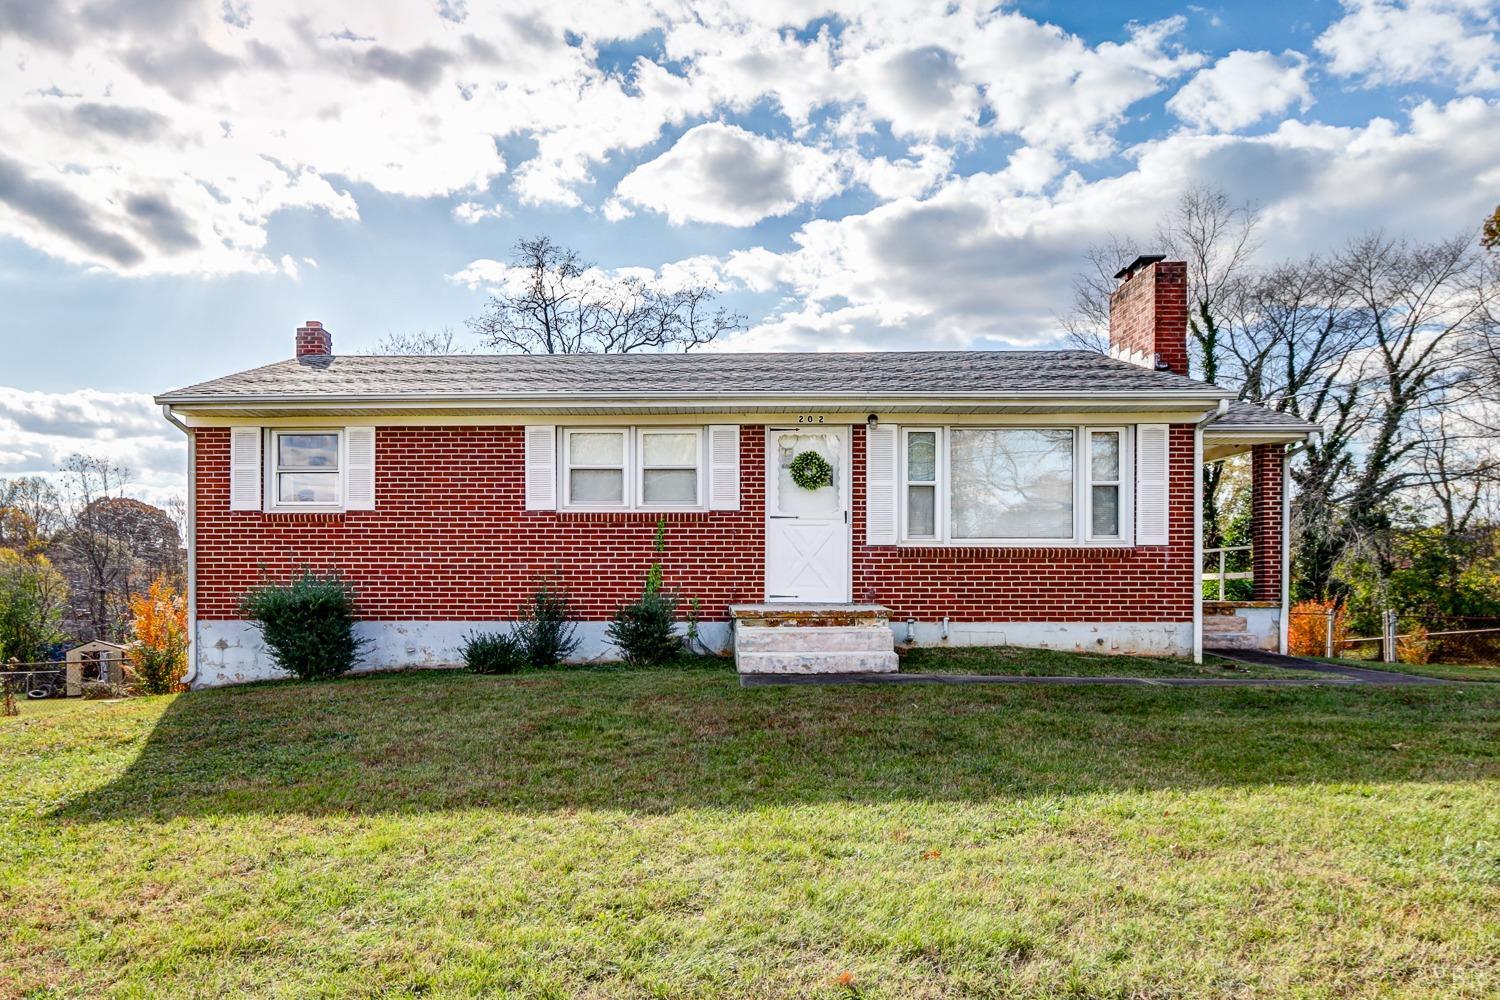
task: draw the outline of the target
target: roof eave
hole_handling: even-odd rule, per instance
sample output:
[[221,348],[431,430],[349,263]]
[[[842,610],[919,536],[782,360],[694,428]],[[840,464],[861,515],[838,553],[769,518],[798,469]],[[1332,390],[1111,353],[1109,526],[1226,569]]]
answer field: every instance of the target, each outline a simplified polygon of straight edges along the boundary
[[752,392],[719,394],[635,391],[600,393],[570,393],[497,395],[493,393],[408,394],[377,396],[366,394],[193,394],[166,393],[153,398],[157,404],[170,406],[361,405],[373,407],[403,407],[415,409],[445,404],[505,408],[568,405],[584,407],[589,405],[616,406],[623,402],[640,401],[653,405],[708,406],[747,404],[762,406],[783,402],[793,406],[822,400],[843,402],[868,401],[871,405],[885,401],[905,402],[946,400],[1012,402],[1075,400],[1087,402],[1100,400],[1198,403],[1230,397],[1229,392],[1207,385],[1199,389],[1064,390],[915,392],[883,392],[877,395],[866,391],[770,394]]

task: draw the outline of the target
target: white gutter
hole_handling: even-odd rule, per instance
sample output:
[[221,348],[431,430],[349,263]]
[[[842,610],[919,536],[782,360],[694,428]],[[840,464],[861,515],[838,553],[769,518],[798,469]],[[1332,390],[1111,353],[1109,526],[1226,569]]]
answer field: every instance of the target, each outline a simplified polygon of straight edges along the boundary
[[636,405],[676,405],[700,408],[715,406],[803,407],[841,401],[855,407],[890,408],[925,401],[941,404],[958,400],[987,401],[1021,405],[1031,402],[1080,401],[1175,401],[1229,400],[1222,389],[1206,386],[1201,389],[1141,390],[1030,390],[1022,392],[999,390],[884,392],[876,395],[860,390],[813,392],[780,395],[752,392],[672,392],[632,390],[602,392],[504,393],[488,392],[427,394],[413,393],[380,396],[367,393],[341,393],[201,394],[167,393],[153,398],[157,403],[172,406],[194,405],[235,406],[258,405],[350,405],[419,408],[484,405],[508,409],[563,405],[573,407]]
[[189,640],[188,664],[183,679],[184,685],[190,687],[198,675],[198,651],[196,557],[196,440],[192,431],[174,414],[170,405],[162,404],[163,417],[187,436],[188,452],[187,507],[186,543],[187,551],[187,609]]
[[1230,400],[1221,397],[1216,408],[1199,418],[1194,425],[1193,487],[1193,624],[1193,662],[1201,664],[1203,656],[1203,624],[1202,619],[1203,587],[1202,572],[1203,540],[1202,536],[1203,518],[1203,439],[1204,429],[1208,424],[1224,415],[1228,409]]

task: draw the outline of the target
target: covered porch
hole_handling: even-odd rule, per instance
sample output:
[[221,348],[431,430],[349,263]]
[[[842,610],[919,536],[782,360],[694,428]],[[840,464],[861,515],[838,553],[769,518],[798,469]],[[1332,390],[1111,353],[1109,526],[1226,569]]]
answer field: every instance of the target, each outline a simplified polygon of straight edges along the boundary
[[1230,419],[1203,429],[1200,472],[1225,461],[1242,462],[1248,482],[1250,512],[1248,538],[1206,545],[1201,475],[1199,482],[1197,538],[1199,577],[1197,589],[1200,651],[1257,649],[1282,653],[1287,651],[1290,498],[1288,468],[1290,459],[1307,435],[1305,428],[1247,426]]

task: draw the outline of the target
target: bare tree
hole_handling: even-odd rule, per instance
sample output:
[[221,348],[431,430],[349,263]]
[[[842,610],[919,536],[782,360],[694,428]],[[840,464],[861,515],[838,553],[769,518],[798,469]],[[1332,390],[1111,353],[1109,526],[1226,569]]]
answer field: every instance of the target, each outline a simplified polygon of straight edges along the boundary
[[[1298,489],[1294,523],[1300,585],[1316,595],[1328,596],[1341,561],[1356,551],[1385,575],[1391,570],[1391,525],[1396,506],[1430,505],[1434,516],[1460,531],[1493,496],[1500,403],[1499,261],[1478,251],[1471,236],[1416,245],[1375,234],[1353,241],[1336,253],[1263,268],[1254,264],[1256,214],[1234,206],[1220,193],[1195,188],[1184,195],[1156,235],[1157,247],[1188,262],[1190,318],[1195,364],[1206,379],[1236,391],[1237,397],[1322,424],[1323,438],[1305,449],[1293,473]],[[1096,348],[1105,342],[1113,271],[1134,256],[1139,243],[1114,236],[1090,251],[1089,265],[1077,279],[1069,339]],[[1205,542],[1215,546],[1222,537],[1219,494],[1226,470],[1217,464],[1204,469]]]
[[10,548],[26,554],[40,552],[59,529],[62,519],[61,499],[55,487],[44,477],[31,476],[10,480],[0,480],[0,548]]
[[450,326],[436,330],[421,329],[403,332],[388,332],[378,341],[375,349],[369,353],[376,355],[413,355],[426,356],[463,354],[471,352],[466,344],[457,339],[455,332]]
[[1250,269],[1258,245],[1255,236],[1260,215],[1249,205],[1235,205],[1223,190],[1195,185],[1181,194],[1149,244],[1130,236],[1113,233],[1086,251],[1087,266],[1074,278],[1072,311],[1063,320],[1070,342],[1083,349],[1108,353],[1109,300],[1118,283],[1113,275],[1147,249],[1187,262],[1189,290],[1189,320],[1195,364],[1205,381],[1217,382],[1221,357],[1220,338],[1229,303]]
[[686,351],[743,327],[744,317],[714,306],[718,291],[707,284],[669,287],[657,279],[633,275],[611,275],[583,261],[575,251],[561,246],[544,235],[517,242],[504,286],[490,299],[483,313],[468,322],[483,346],[500,351],[531,354],[616,353],[639,351]]
[[95,640],[115,637],[116,613],[122,604],[117,595],[127,583],[133,560],[121,521],[108,515],[107,501],[123,497],[123,490],[129,479],[129,470],[104,458],[79,454],[71,455],[62,466],[67,521],[56,539],[60,565],[70,581],[79,627],[87,630]]

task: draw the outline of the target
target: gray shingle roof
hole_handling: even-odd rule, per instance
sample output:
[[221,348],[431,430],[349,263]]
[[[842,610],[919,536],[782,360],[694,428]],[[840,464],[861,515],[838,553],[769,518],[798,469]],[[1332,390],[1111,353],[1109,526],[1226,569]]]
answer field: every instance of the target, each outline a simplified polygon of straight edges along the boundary
[[1236,400],[1230,402],[1227,412],[1211,424],[1211,429],[1229,431],[1244,429],[1285,429],[1289,431],[1301,431],[1316,430],[1317,426],[1291,414],[1277,411],[1255,404]]
[[957,351],[951,352],[797,353],[719,353],[588,355],[340,356],[288,360],[165,393],[158,402],[355,398],[585,397],[603,394],[755,394],[802,395],[1137,392],[1214,398],[1222,393],[1203,383],[1170,373],[1153,371],[1086,351]]

